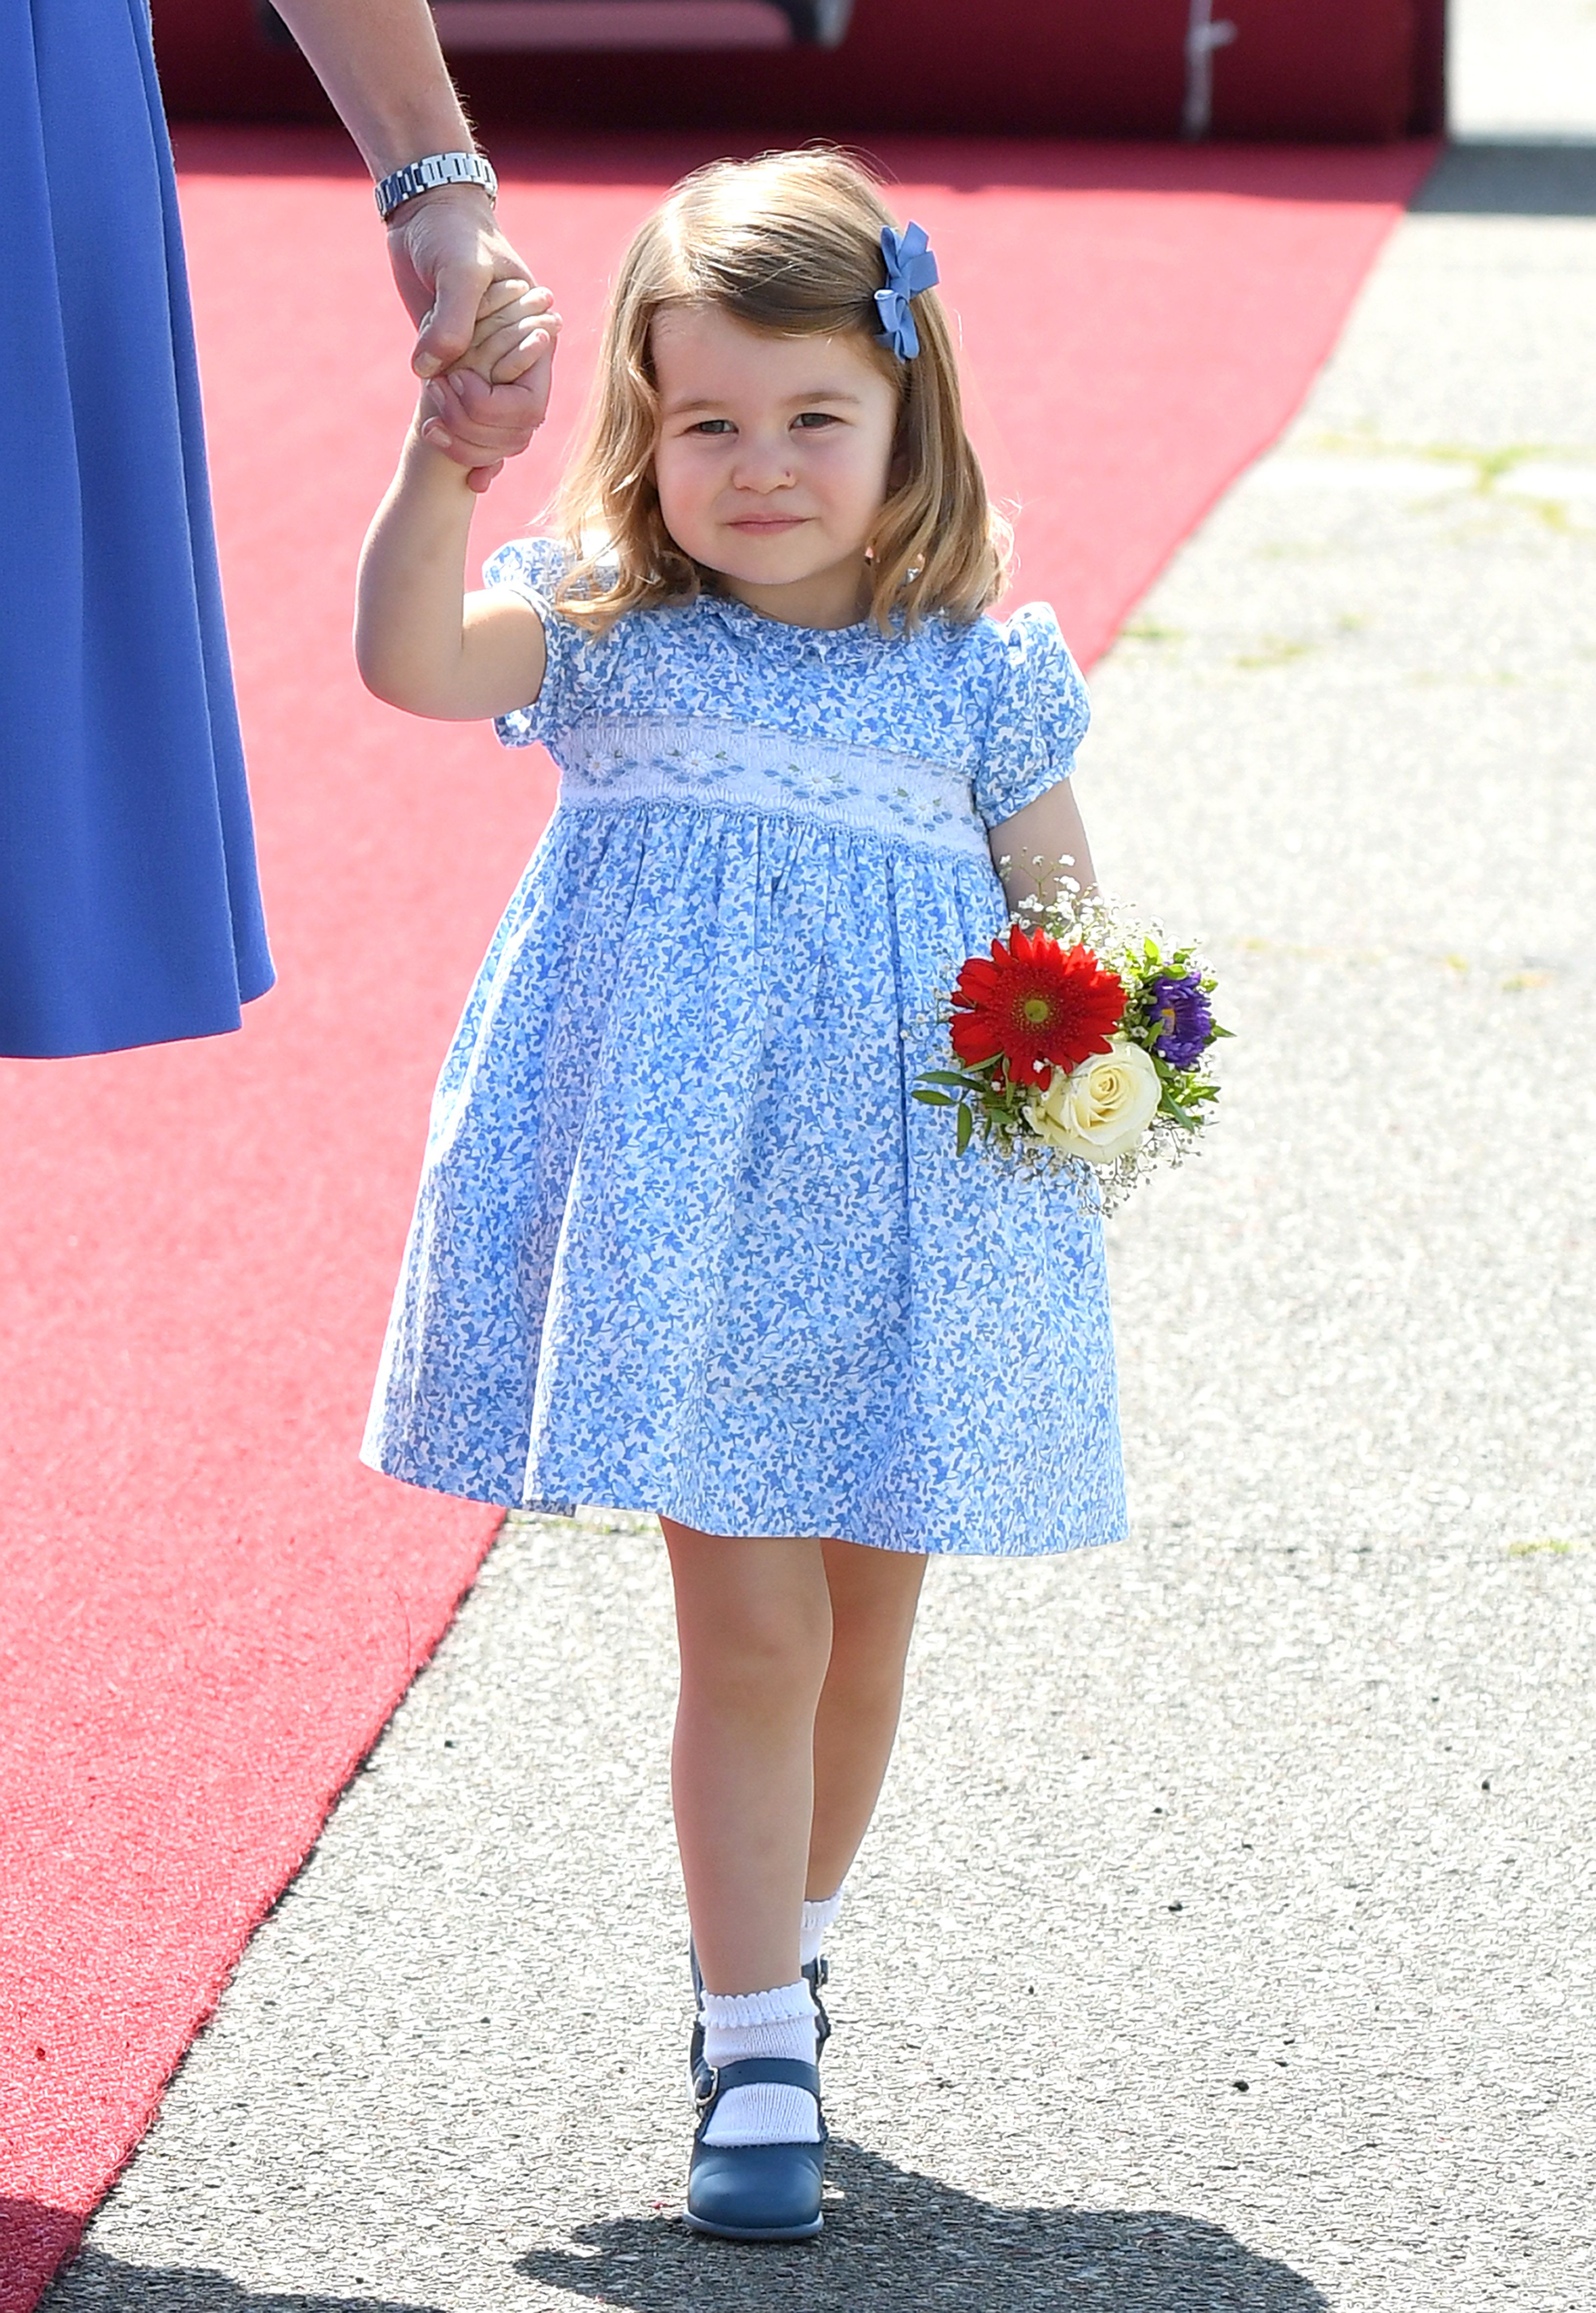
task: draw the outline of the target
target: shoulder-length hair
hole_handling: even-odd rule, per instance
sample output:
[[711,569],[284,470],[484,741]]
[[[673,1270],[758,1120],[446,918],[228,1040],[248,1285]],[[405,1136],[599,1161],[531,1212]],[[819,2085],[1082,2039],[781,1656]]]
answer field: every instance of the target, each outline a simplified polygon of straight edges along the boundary
[[965,431],[951,330],[934,288],[917,295],[913,306],[920,352],[903,361],[880,339],[875,295],[886,282],[881,233],[895,222],[866,171],[835,149],[810,149],[706,166],[685,178],[637,233],[620,269],[605,331],[585,439],[556,500],[556,518],[574,558],[556,601],[559,611],[597,634],[633,610],[692,600],[713,578],[667,532],[653,474],[660,410],[650,339],[653,318],[664,309],[718,306],[753,330],[785,338],[854,333],[863,338],[900,395],[892,485],[869,541],[870,615],[885,632],[899,619],[908,630],[932,612],[969,621],[1004,590],[1010,549],[1009,524],[989,502],[979,464]]

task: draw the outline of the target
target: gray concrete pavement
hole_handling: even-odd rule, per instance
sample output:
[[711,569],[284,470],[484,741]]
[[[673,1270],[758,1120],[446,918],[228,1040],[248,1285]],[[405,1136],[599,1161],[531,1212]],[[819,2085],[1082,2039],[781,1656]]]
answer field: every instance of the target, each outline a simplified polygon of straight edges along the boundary
[[1202,1162],[1148,1190],[1114,1227],[1135,1540],[1057,1562],[933,1569],[899,1762],[835,1942],[834,2203],[820,2245],[781,2254],[694,2242],[676,2221],[687,2149],[685,1936],[664,1781],[673,1671],[664,1569],[655,1540],[628,1521],[513,1522],[452,1632],[257,1942],[48,2313],[539,2313],[601,2304],[653,2313],[949,2306],[980,2313],[1586,2313],[1596,2296],[1592,1656],[1596,1609],[1590,928],[1595,920],[1596,222],[1577,154],[1529,207],[1513,155],[1458,157],[1394,241],[1302,419],[1184,551],[1103,669],[1082,793],[1115,883],[1211,937],[1235,1025],[1223,1118]]

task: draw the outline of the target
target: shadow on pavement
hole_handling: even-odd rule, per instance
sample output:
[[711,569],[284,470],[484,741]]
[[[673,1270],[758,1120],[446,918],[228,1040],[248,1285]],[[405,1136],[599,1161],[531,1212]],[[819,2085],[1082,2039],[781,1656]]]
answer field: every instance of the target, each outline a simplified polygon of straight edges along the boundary
[[40,2307],[40,2312],[74,2313],[440,2313],[435,2307],[361,2293],[333,2296],[302,2292],[252,2291],[224,2273],[207,2268],[168,2268],[137,2265],[90,2248],[63,2273]]
[[1448,148],[1409,206],[1416,212],[1464,215],[1584,217],[1596,215],[1596,144],[1480,143],[1458,144]]
[[[867,2304],[883,2313],[1331,2313],[1319,2289],[1285,2264],[1250,2250],[1222,2227],[1171,2212],[993,2206],[932,2177],[900,2169],[856,2146],[833,2140],[826,2230],[816,2243],[761,2249],[695,2238],[677,2218],[614,2218],[577,2228],[566,2244],[523,2252],[513,2267],[522,2280],[599,2306],[650,2313],[855,2313]],[[252,2291],[222,2271],[139,2265],[90,2248],[59,2279],[40,2313],[439,2313],[434,2306],[360,2292]]]
[[682,2313],[712,2303],[719,2313],[794,2313],[876,2306],[893,2313],[946,2305],[962,2313],[1033,2313],[1033,2309],[1069,2309],[1069,2313],[1330,2313],[1320,2290],[1284,2264],[1254,2252],[1218,2226],[1166,2211],[1099,2211],[993,2206],[934,2178],[905,2171],[854,2145],[834,2140],[827,2172],[841,2196],[828,2203],[826,2229],[818,2242],[781,2248],[745,2247],[697,2238],[673,2219],[614,2219],[580,2228],[568,2249],[539,2248],[516,2259],[524,2277],[631,2313]]

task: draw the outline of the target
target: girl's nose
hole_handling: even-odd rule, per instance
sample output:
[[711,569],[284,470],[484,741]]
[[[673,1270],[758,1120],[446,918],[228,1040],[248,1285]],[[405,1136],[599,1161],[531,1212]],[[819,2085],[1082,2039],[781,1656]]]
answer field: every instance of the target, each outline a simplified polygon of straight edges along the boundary
[[733,487],[766,493],[790,486],[794,479],[791,457],[784,442],[767,444],[748,443],[732,469]]

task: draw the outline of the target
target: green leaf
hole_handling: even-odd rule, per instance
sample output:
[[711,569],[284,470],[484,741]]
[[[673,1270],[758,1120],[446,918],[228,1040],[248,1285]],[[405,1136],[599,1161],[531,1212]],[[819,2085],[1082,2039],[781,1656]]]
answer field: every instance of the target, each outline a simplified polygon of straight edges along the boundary
[[956,1133],[957,1153],[961,1156],[969,1146],[973,1132],[974,1121],[970,1110],[967,1104],[960,1104]]
[[958,1105],[947,1094],[939,1091],[925,1089],[916,1086],[912,1088],[911,1096],[923,1104],[945,1108]]

